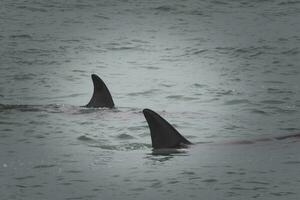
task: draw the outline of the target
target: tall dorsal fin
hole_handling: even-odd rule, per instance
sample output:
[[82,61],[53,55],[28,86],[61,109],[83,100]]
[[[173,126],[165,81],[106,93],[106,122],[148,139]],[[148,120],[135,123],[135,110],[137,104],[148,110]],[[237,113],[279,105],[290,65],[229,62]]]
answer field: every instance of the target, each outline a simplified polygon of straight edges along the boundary
[[153,111],[149,109],[144,109],[143,112],[146,119],[148,123],[150,130],[152,142],[152,146],[154,149],[171,148],[178,148],[185,147],[190,144],[193,144],[185,138],[171,125],[163,118],[159,115]]
[[111,95],[108,89],[102,79],[95,74],[92,74],[91,77],[93,82],[94,88],[93,96],[92,97],[88,104],[87,103],[86,107],[105,107],[112,108],[114,107],[114,103]]

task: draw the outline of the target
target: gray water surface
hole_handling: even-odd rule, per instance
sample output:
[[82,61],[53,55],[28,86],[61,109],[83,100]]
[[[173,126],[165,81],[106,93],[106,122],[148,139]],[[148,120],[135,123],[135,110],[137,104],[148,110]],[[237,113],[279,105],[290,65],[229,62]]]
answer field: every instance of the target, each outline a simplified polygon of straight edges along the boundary
[[[116,0],[106,1],[91,0],[87,1],[29,0],[1,0],[0,5],[0,200],[65,199],[220,199],[291,199],[296,200],[300,198],[299,139],[273,140],[248,144],[237,144],[233,141],[254,141],[260,138],[270,138],[299,132],[300,109],[300,35],[300,1],[269,0],[261,1],[236,0],[232,1],[219,0],[151,1]],[[158,154],[152,152],[149,130],[142,113],[143,108],[153,109],[164,117],[195,145],[188,149]],[[94,72],[104,80],[111,92],[117,108],[113,109],[88,109],[81,106],[88,102],[93,92],[93,85],[89,76]]]

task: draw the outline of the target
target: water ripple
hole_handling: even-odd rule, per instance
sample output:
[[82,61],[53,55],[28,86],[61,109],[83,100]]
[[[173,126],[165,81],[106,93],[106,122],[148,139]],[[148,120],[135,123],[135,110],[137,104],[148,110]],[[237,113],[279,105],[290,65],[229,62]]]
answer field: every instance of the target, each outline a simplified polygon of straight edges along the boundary
[[10,35],[9,37],[12,39],[32,39],[32,36],[27,34],[20,34],[18,35]]
[[134,137],[130,135],[123,133],[124,134],[120,134],[116,137],[119,139],[123,140],[127,140],[134,139]]
[[52,164],[50,164],[46,165],[48,164],[44,164],[42,165],[37,165],[32,168],[37,169],[42,169],[55,167],[58,165]]
[[149,90],[138,92],[136,92],[128,93],[129,96],[141,96],[139,95],[146,96],[151,95],[161,90],[157,89],[151,89]]
[[236,99],[228,101],[227,101],[223,104],[227,105],[231,105],[246,104],[250,104],[251,102],[249,100],[245,99]]

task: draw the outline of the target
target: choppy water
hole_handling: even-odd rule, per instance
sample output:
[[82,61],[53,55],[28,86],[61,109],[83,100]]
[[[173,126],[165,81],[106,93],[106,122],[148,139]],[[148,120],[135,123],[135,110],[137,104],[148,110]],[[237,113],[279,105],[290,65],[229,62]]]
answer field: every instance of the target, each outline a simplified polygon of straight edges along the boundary
[[[300,173],[299,139],[263,142],[245,145],[233,145],[230,141],[272,137],[299,132],[300,106],[299,68],[300,58],[300,1],[268,0],[263,1],[225,0],[207,1],[188,0],[182,1],[96,1],[20,0],[16,1],[2,0],[0,6],[0,187],[1,199],[188,199],[299,199]],[[174,125],[185,136],[196,144],[191,148],[178,153],[159,155],[152,154],[151,142],[147,125],[141,111],[144,107],[154,109]],[[93,90],[90,76],[94,72],[104,79],[112,94],[117,108],[112,110],[106,109],[88,109],[80,107],[88,102]]]

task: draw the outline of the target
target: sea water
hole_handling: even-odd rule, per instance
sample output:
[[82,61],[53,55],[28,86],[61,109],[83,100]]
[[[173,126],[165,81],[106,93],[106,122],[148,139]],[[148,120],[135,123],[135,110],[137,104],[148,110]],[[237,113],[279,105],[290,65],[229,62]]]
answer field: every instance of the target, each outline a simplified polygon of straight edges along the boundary
[[[299,139],[274,140],[253,143],[237,144],[231,141],[254,141],[260,138],[272,138],[299,132],[300,109],[300,35],[300,2],[296,0],[257,0],[253,1],[241,0],[206,0],[162,1],[112,0],[108,1],[88,0],[61,1],[57,0],[1,0],[0,6],[0,200],[61,199],[206,199],[294,199],[299,200],[300,174]],[[145,107],[152,109],[168,120],[184,136],[195,144],[191,148],[173,152],[157,154],[152,151],[150,133],[142,111]],[[90,77],[92,73],[98,74],[109,87],[115,103],[116,109],[97,109],[80,107],[88,103],[93,91],[93,86]]]

